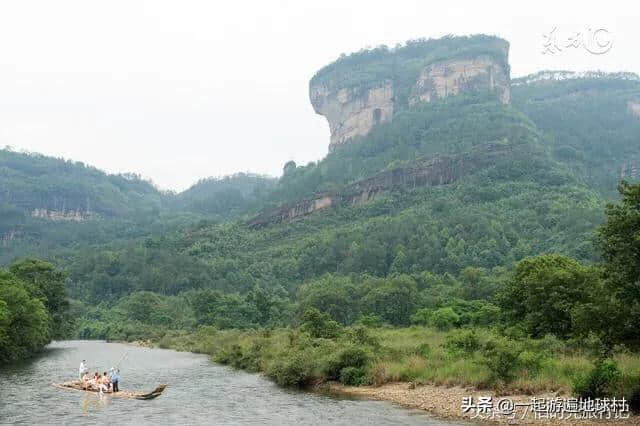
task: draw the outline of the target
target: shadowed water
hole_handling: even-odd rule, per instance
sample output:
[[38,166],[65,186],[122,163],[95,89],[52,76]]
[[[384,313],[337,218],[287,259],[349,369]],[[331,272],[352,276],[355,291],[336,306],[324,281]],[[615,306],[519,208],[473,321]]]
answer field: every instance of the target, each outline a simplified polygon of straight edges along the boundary
[[[0,424],[252,424],[336,424],[351,425],[380,424],[449,424],[416,412],[404,409],[385,402],[343,399],[309,393],[284,390],[259,375],[238,371],[211,363],[207,356],[168,350],[143,348],[120,344],[91,341],[65,341],[52,343],[41,356],[18,365],[0,369]],[[67,381],[76,378],[79,361],[87,359],[91,372],[106,371],[122,357],[120,390],[150,390],[160,383],[169,385],[161,396],[153,400],[143,401],[114,398],[70,390],[54,388],[50,383]]]

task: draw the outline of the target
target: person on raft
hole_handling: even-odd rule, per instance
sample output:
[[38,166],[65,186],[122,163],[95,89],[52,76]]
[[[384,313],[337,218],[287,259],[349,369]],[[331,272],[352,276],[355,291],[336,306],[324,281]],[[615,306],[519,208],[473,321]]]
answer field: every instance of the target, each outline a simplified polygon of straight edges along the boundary
[[104,371],[102,376],[99,376],[98,381],[98,387],[99,391],[102,395],[103,392],[109,392],[111,388],[111,381],[106,371]]
[[82,379],[84,375],[88,373],[88,368],[86,364],[86,360],[82,360],[79,367],[79,378]]
[[110,378],[112,386],[112,392],[118,392],[119,390],[118,384],[120,376],[120,372],[119,369],[115,369],[113,366],[110,370]]

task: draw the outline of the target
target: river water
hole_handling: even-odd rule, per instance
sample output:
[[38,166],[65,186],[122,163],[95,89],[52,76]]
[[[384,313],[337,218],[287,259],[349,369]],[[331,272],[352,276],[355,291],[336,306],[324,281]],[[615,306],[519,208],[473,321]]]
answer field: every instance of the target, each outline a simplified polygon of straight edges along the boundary
[[[278,387],[259,375],[242,372],[212,363],[207,356],[168,350],[144,348],[121,344],[92,341],[65,341],[52,343],[42,355],[21,364],[0,369],[0,424],[135,424],[139,425],[150,424],[338,424],[346,425],[415,424],[429,425],[448,424],[421,413],[401,408],[385,402],[345,399],[304,392],[289,391]],[[120,390],[151,390],[158,384],[169,384],[163,394],[154,400],[144,401],[132,400],[55,388],[50,383],[76,379],[79,362],[86,358],[92,372],[107,370],[122,357]]]

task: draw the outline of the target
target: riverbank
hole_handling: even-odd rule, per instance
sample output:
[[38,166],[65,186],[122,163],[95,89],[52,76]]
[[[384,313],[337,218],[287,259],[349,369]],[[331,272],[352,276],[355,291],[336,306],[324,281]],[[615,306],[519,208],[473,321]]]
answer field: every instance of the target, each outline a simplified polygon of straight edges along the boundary
[[587,392],[593,378],[600,388],[593,390],[629,400],[637,397],[637,388],[640,375],[640,359],[637,355],[621,352],[615,355],[606,366],[616,369],[603,387],[599,377],[596,358],[583,343],[577,348],[551,337],[539,340],[506,338],[486,329],[464,330],[445,332],[423,327],[399,328],[347,328],[332,336],[312,337],[308,332],[297,329],[263,330],[259,331],[221,330],[205,326],[194,333],[169,333],[155,342],[159,347],[209,354],[214,361],[240,369],[262,373],[281,386],[307,388],[388,401],[407,407],[421,409],[443,418],[469,418],[474,412],[463,413],[462,404],[465,397],[493,396],[495,401],[506,396],[516,403],[531,403],[532,398],[570,398],[578,383],[587,383]]
[[[549,419],[544,418],[544,413],[539,413],[537,418],[531,408],[532,398],[539,400],[565,400],[570,396],[553,393],[547,393],[535,395],[498,395],[495,391],[480,390],[458,386],[449,387],[432,385],[415,385],[411,383],[401,382],[399,383],[390,383],[376,387],[372,386],[346,386],[332,383],[326,386],[324,390],[338,395],[386,401],[411,409],[423,410],[440,419],[453,420],[462,420],[474,422],[517,425],[534,424],[538,425],[573,424],[582,426],[591,425],[601,425],[608,420],[567,419],[568,414],[564,412],[565,418]],[[490,412],[479,414],[477,409],[472,409],[465,413],[463,407],[463,400],[472,397],[475,404],[482,397],[491,397],[491,404],[498,405],[499,400],[508,400],[513,402],[515,406],[513,413],[492,416]],[[612,419],[608,421],[623,425],[640,424],[640,418],[631,414],[627,419]],[[558,416],[564,413],[558,411]]]

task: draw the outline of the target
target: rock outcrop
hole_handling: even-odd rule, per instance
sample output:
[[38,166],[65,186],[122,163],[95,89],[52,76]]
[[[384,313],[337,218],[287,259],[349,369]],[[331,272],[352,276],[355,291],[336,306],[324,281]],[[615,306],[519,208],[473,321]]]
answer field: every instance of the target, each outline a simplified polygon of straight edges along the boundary
[[620,169],[620,179],[640,179],[640,168],[638,164],[631,163],[627,163],[622,165]]
[[410,166],[381,172],[370,178],[348,185],[338,192],[332,193],[320,193],[299,202],[286,204],[274,209],[265,211],[255,217],[248,222],[249,226],[255,228],[296,220],[316,212],[339,206],[364,204],[374,199],[383,192],[394,190],[411,189],[419,187],[451,184],[461,178],[478,170],[495,164],[497,160],[511,154],[515,148],[510,145],[496,144],[487,144],[478,147],[470,152],[458,155],[439,156],[432,158],[419,160]]
[[384,80],[379,87],[371,88],[360,94],[356,89],[348,88],[342,88],[334,95],[326,85],[312,86],[310,90],[311,102],[316,112],[326,117],[330,127],[331,139],[331,147],[344,143],[353,137],[366,135],[375,126],[392,118],[394,106],[394,94],[393,85],[390,80]]
[[330,130],[330,151],[360,136],[365,136],[377,125],[393,119],[394,114],[418,104],[473,91],[492,92],[505,104],[511,101],[510,73],[508,63],[508,43],[502,39],[486,36],[450,37],[437,40],[415,41],[394,49],[380,48],[362,51],[352,55],[343,57],[319,71],[310,81],[309,96],[315,112],[327,118]]
[[459,94],[466,91],[475,91],[484,90],[497,91],[500,100],[505,104],[511,102],[511,92],[508,72],[499,64],[489,57],[478,57],[478,58],[437,62],[423,69],[417,81],[412,90],[408,104],[413,105],[420,102],[429,102],[433,100]]
[[52,210],[44,208],[34,209],[31,216],[38,218],[54,221],[70,221],[81,222],[97,218],[97,215],[93,212],[89,211],[71,210]]

